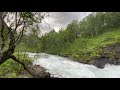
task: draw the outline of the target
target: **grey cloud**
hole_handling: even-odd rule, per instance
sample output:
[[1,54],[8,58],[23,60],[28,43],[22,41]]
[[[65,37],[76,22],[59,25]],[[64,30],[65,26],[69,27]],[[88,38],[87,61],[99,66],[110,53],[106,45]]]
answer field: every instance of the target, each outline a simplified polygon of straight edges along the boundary
[[44,32],[48,32],[52,30],[51,29],[55,28],[53,29],[58,28],[63,28],[67,26],[67,24],[68,24],[73,20],[81,20],[91,12],[49,12],[49,15],[46,20],[48,21],[49,26],[44,23],[43,26],[44,27],[42,31]]

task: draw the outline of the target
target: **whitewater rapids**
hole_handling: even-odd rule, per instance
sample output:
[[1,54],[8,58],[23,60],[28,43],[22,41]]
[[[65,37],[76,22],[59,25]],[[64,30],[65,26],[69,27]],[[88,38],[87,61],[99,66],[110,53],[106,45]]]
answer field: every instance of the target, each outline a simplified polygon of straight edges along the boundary
[[47,71],[56,77],[63,78],[120,78],[120,65],[114,66],[116,65],[113,65],[107,64],[104,69],[100,69],[96,67],[93,65],[89,65],[76,62],[68,59],[69,58],[60,57],[55,55],[51,55],[43,53],[37,53],[39,54],[33,53],[28,53],[29,57],[33,57],[34,59],[34,60],[33,64],[36,65],[40,65],[45,68],[47,69]]

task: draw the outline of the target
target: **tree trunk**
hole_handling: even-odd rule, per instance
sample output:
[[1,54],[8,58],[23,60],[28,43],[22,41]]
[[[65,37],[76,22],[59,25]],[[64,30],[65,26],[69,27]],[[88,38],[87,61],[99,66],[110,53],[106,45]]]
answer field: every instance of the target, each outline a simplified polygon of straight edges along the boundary
[[11,55],[10,58],[19,63],[23,66],[26,71],[34,77],[39,78],[50,78],[50,73],[46,72],[46,70],[42,67],[38,65],[26,67],[27,66],[13,55]]
[[26,65],[22,62],[19,60],[13,55],[15,48],[16,44],[15,46],[15,38],[13,30],[9,27],[7,25],[4,20],[3,16],[3,12],[0,12],[0,26],[4,26],[4,31],[8,33],[9,37],[10,40],[8,49],[7,50],[2,52],[1,50],[0,55],[0,65],[6,61],[11,58],[12,59],[22,65],[26,71],[34,77],[43,78],[49,78],[50,77],[50,73],[47,73],[44,68],[40,66],[38,68],[37,66],[37,70],[35,66],[26,67]]

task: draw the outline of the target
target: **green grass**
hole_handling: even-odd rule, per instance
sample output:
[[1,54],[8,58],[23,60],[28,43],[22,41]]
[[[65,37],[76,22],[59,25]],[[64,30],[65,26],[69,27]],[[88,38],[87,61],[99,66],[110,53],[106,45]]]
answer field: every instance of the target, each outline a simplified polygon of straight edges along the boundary
[[120,42],[120,29],[116,29],[110,32],[106,32],[102,34],[92,38],[85,38],[81,37],[74,41],[74,44],[73,42],[69,48],[68,48],[66,52],[70,58],[71,58],[78,61],[81,60],[91,60],[95,58],[100,56],[101,50],[102,47],[106,47],[106,46],[111,44],[118,43]]
[[[18,63],[11,59],[8,60],[4,62],[4,63],[0,65],[0,78],[18,78],[20,74],[24,72],[24,69],[22,65]],[[20,60],[26,64],[24,65],[28,65],[32,63],[34,61],[30,58],[28,58],[27,54],[22,54],[14,53],[15,57],[16,55],[18,59],[19,57],[19,61]]]
[[23,45],[21,44],[17,46],[15,50],[17,52],[31,52],[35,53],[38,52],[38,48],[40,48],[36,46],[32,47],[26,46],[24,43]]

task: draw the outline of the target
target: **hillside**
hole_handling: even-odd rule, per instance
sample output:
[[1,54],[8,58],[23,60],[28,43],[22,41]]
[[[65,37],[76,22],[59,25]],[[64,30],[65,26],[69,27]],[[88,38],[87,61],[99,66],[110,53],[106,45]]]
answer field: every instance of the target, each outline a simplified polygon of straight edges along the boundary
[[[75,20],[68,24],[66,28],[61,28],[57,33],[54,29],[48,33],[47,33],[40,37],[40,38],[34,35],[34,33],[24,37],[23,40],[16,50],[20,51],[39,52],[62,56],[70,58],[72,60],[84,63],[90,64],[94,64],[99,67],[102,68],[103,68],[105,64],[96,64],[96,58],[98,63],[100,59],[100,61],[105,61],[105,63],[109,63],[110,59],[110,58],[115,59],[116,59],[116,56],[119,56],[116,50],[114,50],[113,47],[117,45],[116,49],[118,46],[119,48],[120,36],[120,13],[118,12],[98,12],[96,13],[92,13],[90,14],[81,21]],[[103,57],[106,58],[106,57],[109,58],[107,61],[103,59]],[[104,53],[106,53],[106,56],[104,56]],[[113,61],[112,64],[115,64]],[[119,59],[118,57],[117,61]],[[32,41],[33,43],[30,42]],[[111,50],[112,48],[112,51],[109,50]],[[108,51],[107,53],[105,52]]]
[[78,61],[85,60],[83,61],[87,60],[85,61],[91,60],[95,58],[100,56],[102,52],[102,48],[112,44],[119,43],[120,41],[120,29],[116,29],[110,32],[106,32],[95,37],[91,38],[81,38],[81,37],[75,40],[74,43],[72,43],[68,49],[67,48],[66,54],[73,59]]

